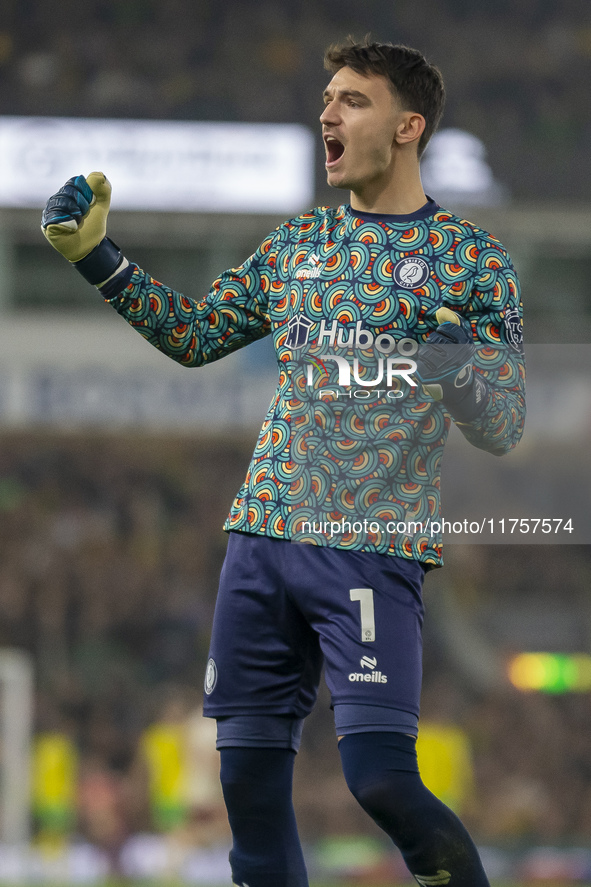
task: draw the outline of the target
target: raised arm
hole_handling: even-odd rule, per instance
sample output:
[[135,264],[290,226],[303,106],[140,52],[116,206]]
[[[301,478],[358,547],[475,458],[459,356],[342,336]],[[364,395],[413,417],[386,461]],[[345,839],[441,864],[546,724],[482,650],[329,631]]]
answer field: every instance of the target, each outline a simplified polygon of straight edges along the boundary
[[225,272],[215,281],[206,297],[199,301],[187,297],[156,281],[135,265],[130,266],[132,272],[126,287],[113,295],[103,292],[116,311],[149,342],[165,354],[186,367],[200,366],[218,359],[270,333],[271,327],[267,311],[272,265],[269,254],[274,239],[271,235],[242,266]]
[[221,275],[204,298],[198,301],[183,295],[158,282],[124,257],[119,248],[106,236],[106,225],[110,202],[111,185],[102,173],[91,173],[87,179],[83,176],[73,178],[49,200],[42,217],[42,229],[48,240],[88,281],[99,289],[105,299],[149,342],[168,356],[185,366],[199,366],[217,359],[269,333],[271,329],[268,313],[268,298],[275,264],[276,243],[281,237],[277,232],[269,236],[244,264]]

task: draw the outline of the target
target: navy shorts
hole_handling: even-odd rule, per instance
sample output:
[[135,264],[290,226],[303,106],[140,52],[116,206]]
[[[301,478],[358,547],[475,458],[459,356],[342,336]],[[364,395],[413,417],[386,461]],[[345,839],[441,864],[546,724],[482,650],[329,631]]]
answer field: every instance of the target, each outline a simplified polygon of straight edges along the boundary
[[205,689],[204,715],[217,719],[243,715],[285,715],[303,719],[315,705],[322,666],[335,710],[338,733],[357,732],[356,723],[363,720],[362,730],[392,729],[416,734],[422,673],[423,567],[419,562],[381,554],[336,549],[241,533],[230,533],[215,611]]

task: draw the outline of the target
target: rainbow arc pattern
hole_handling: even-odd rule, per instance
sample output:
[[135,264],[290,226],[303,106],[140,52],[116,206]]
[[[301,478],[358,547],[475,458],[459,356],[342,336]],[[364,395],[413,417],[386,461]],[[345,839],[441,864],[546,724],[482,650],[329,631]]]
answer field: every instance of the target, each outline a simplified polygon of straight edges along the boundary
[[[437,326],[437,308],[445,305],[469,320],[478,348],[474,367],[488,382],[489,395],[481,416],[460,430],[471,444],[498,455],[513,448],[523,432],[525,367],[519,340],[521,309],[519,282],[506,250],[493,236],[433,204],[415,217],[359,216],[347,206],[314,209],[280,225],[242,266],[221,274],[203,300],[191,299],[154,280],[136,266],[127,290],[110,300],[116,310],[154,346],[186,367],[204,366],[263,336],[272,335],[278,364],[278,386],[263,423],[244,483],[235,499],[224,528],[323,545],[404,556],[435,566],[442,562],[441,537],[428,526],[440,516],[440,464],[451,419],[443,405],[432,400],[421,386],[406,389],[394,402],[383,395],[363,401],[342,391],[334,398],[321,396],[329,387],[338,388],[338,367],[328,353],[359,360],[359,378],[376,378],[376,354],[367,349],[350,350],[354,329],[365,329],[375,337],[386,334],[396,343],[409,339],[420,344]],[[332,345],[318,336],[336,323],[340,335]],[[313,367],[314,387],[309,391],[307,364]],[[407,264],[414,257],[415,284]],[[304,332],[293,333],[302,317]]]

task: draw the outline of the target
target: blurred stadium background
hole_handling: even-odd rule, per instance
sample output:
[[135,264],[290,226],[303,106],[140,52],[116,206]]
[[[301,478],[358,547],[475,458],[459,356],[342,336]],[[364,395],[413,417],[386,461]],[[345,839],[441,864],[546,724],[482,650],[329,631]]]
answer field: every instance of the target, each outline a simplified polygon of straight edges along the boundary
[[[531,417],[520,449],[500,461],[472,450],[454,435],[444,470],[443,498],[449,520],[507,520],[504,534],[449,533],[445,569],[428,578],[421,763],[426,780],[465,820],[481,847],[491,876],[504,883],[591,884],[591,538],[590,497],[591,245],[591,23],[588,0],[499,0],[494,4],[456,0],[191,0],[2,1],[0,19],[0,883],[100,883],[105,879],[177,879],[196,884],[228,883],[227,838],[209,722],[200,719],[200,695],[217,579],[226,543],[221,523],[243,475],[276,378],[270,346],[264,341],[206,370],[189,374],[145,345],[45,243],[39,231],[40,206],[65,178],[98,167],[107,159],[115,191],[109,233],[146,271],[189,295],[204,294],[218,272],[243,260],[278,222],[311,204],[339,201],[325,186],[317,121],[326,75],[320,62],[325,45],[353,34],[415,45],[442,69],[450,96],[441,132],[424,159],[425,182],[432,196],[496,234],[508,247],[523,281]],[[295,787],[299,819],[313,878],[353,884],[406,881],[400,860],[350,799],[341,776],[327,695],[324,690],[306,728]],[[508,524],[511,518],[571,519],[573,531],[543,532]],[[168,129],[160,122],[240,124],[237,128]],[[96,123],[109,119],[111,147],[102,147]],[[195,139],[195,156],[180,156],[177,139]]]

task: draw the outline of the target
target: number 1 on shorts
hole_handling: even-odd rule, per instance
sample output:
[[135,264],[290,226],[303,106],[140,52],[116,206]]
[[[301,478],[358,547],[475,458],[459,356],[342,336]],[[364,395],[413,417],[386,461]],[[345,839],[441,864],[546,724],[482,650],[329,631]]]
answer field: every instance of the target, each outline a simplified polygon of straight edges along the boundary
[[371,642],[375,641],[375,619],[374,608],[373,589],[369,588],[349,589],[350,601],[359,601],[360,605],[361,633],[361,640],[364,642]]

